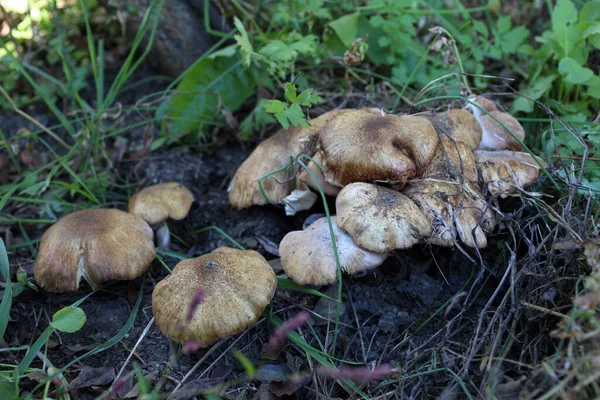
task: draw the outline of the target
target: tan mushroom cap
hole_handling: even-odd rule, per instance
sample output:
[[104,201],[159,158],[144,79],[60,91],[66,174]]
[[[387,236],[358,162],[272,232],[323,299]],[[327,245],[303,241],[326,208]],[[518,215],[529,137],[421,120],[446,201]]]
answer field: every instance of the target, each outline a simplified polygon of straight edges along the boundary
[[142,218],[151,225],[155,225],[168,219],[181,220],[187,216],[194,200],[192,193],[183,185],[176,182],[168,182],[147,187],[132,196],[128,205],[128,212]]
[[479,147],[482,137],[482,130],[481,126],[469,111],[462,109],[452,109],[447,111],[439,113],[425,113],[420,115],[430,120],[434,126],[439,135],[445,135],[454,140],[464,142],[473,150]]
[[[522,148],[521,142],[525,140],[525,133],[524,129],[517,119],[508,113],[498,110],[495,104],[489,100],[482,97],[478,97],[473,101],[489,112],[491,116],[471,104],[466,107],[473,112],[474,117],[482,127],[482,138],[478,149],[487,150],[503,150],[507,149],[511,150],[520,151]],[[494,117],[504,124],[514,135],[514,136],[493,118]],[[515,139],[515,136],[520,140]]]
[[408,179],[420,174],[431,161],[438,144],[438,137],[432,124],[426,118],[406,115],[400,116],[382,115],[372,110],[348,110],[331,121],[322,129],[318,139],[323,156],[326,180],[334,185],[343,186],[355,182],[386,181],[397,182],[400,189]]
[[[480,178],[483,184],[487,186],[488,192],[494,197],[498,196],[505,198],[514,193],[518,193],[518,189],[523,189],[537,180],[541,168],[532,156],[528,153],[511,151],[507,150],[501,151],[492,151],[476,150],[474,154]],[[543,166],[546,163],[540,160]]]
[[[318,286],[327,285],[337,281],[337,268],[327,218],[325,217],[319,219],[304,230],[290,232],[281,241],[279,250],[284,271],[292,280],[299,284],[308,284]],[[379,266],[387,258],[387,254],[375,253],[362,249],[354,243],[351,237],[336,225],[336,218],[332,215],[331,220],[337,247],[340,265],[343,271],[350,274],[355,274]]]
[[[152,308],[158,328],[167,336],[178,343],[193,341],[202,347],[210,346],[221,339],[238,333],[255,323],[273,297],[277,284],[276,276],[267,262],[259,253],[252,250],[241,250],[224,247],[220,247],[209,253],[193,259],[184,260],[177,264],[170,275],[155,286],[152,296]],[[185,321],[192,299],[200,287],[204,292],[203,299],[197,307],[190,322]]]
[[131,280],[142,274],[156,256],[152,229],[142,218],[116,209],[92,209],[75,212],[64,217],[53,225],[43,234],[34,268],[34,277],[38,285],[51,292],[69,292],[78,290],[81,278],[85,279],[95,290],[102,282],[112,279],[123,280]]
[[340,228],[349,233],[357,245],[364,249],[380,253],[387,252],[397,249],[407,249],[422,241],[422,237],[432,234],[432,225],[416,204],[409,198],[394,190],[367,183],[354,183],[344,187],[336,199],[337,222]]
[[496,224],[496,215],[484,200],[479,187],[476,183],[467,182],[461,183],[430,178],[419,181],[411,182],[405,189],[403,193],[415,202],[426,216],[433,229],[431,236],[427,239],[429,243],[442,246],[450,247],[455,244],[457,233],[464,244],[470,247],[486,248],[487,244],[486,234],[492,231]]
[[[309,141],[309,137],[319,133],[320,129],[329,121],[345,110],[332,110],[312,120],[310,128],[295,127],[279,130],[276,134],[260,143],[252,153],[240,166],[236,172],[229,186],[229,201],[232,206],[239,209],[249,207],[253,205],[264,205],[270,203],[260,191],[259,178],[275,171],[289,164],[292,156],[297,156],[302,151]],[[289,168],[261,180],[261,184],[270,201],[276,204],[281,203],[283,199],[291,193],[294,188],[293,170]]]

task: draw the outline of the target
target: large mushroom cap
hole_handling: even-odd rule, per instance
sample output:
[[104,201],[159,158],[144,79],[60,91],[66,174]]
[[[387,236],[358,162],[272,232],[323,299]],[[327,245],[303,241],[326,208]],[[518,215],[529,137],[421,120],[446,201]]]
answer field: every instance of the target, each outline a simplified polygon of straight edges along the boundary
[[[327,217],[319,219],[304,230],[290,232],[283,239],[280,244],[281,263],[286,274],[294,281],[299,284],[308,284],[318,286],[327,285],[333,283],[337,280],[337,267],[327,219]],[[332,224],[337,247],[340,265],[343,271],[352,275],[379,266],[387,258],[387,254],[375,253],[362,249],[355,244],[350,236],[336,225],[336,217],[331,217]]]
[[476,150],[474,154],[480,178],[483,184],[487,186],[488,192],[493,196],[499,196],[504,198],[512,193],[516,193],[518,189],[522,189],[536,181],[539,175],[540,167],[531,155],[523,152],[506,151],[492,151]]
[[[474,117],[478,121],[482,128],[482,138],[478,149],[489,150],[502,150],[507,149],[519,151],[523,148],[521,144],[525,138],[525,133],[524,129],[517,119],[508,113],[498,110],[494,103],[489,100],[482,97],[478,97],[473,101],[489,112],[489,114],[470,104],[466,107],[473,112]],[[511,132],[507,131],[503,126],[494,119],[494,117],[508,128]]]
[[367,183],[354,183],[344,187],[336,199],[337,220],[339,227],[350,234],[356,244],[362,248],[376,252],[387,252],[397,249],[407,249],[422,241],[422,237],[431,235],[432,229],[431,223],[415,203],[410,199],[397,191]]
[[475,160],[472,152],[468,145],[461,141],[458,141],[441,135],[439,145],[431,162],[422,175],[423,178],[434,178],[453,181],[454,182],[478,182],[478,177]]
[[[193,259],[184,260],[177,264],[170,275],[155,286],[152,297],[152,308],[158,328],[167,336],[173,340],[180,343],[192,341],[203,347],[209,346],[221,339],[238,333],[255,323],[271,300],[277,285],[276,276],[266,260],[257,252],[250,250],[239,250],[221,246],[212,252]],[[195,310],[190,321],[186,321],[192,300],[200,287],[204,293],[203,299]]]
[[386,181],[397,182],[401,188],[407,180],[422,173],[431,160],[438,145],[438,138],[434,127],[426,118],[406,115],[400,116],[382,115],[374,110],[348,110],[331,121],[319,133],[320,149],[323,154],[326,180],[335,185],[342,186],[355,182]]
[[482,137],[482,130],[481,126],[469,111],[462,109],[452,109],[445,112],[437,113],[428,113],[420,114],[432,122],[439,135],[446,135],[453,140],[464,142],[473,150],[479,147]]
[[433,229],[431,236],[427,240],[432,244],[450,247],[454,245],[457,233],[464,244],[470,247],[486,248],[487,244],[486,233],[490,233],[496,224],[496,216],[491,208],[486,203],[477,184],[466,182],[461,183],[431,178],[413,182],[406,187],[403,193],[417,204],[428,219]]
[[255,205],[263,205],[271,202],[276,204],[281,203],[283,199],[291,193],[294,188],[293,170],[289,168],[261,180],[262,187],[269,200],[265,198],[261,192],[258,179],[290,164],[291,156],[297,156],[302,151],[309,141],[309,137],[318,133],[326,123],[345,110],[332,110],[312,120],[310,128],[294,127],[279,131],[274,135],[260,143],[248,158],[240,165],[233,178],[229,187],[229,203],[236,208],[245,208]]
[[97,288],[101,283],[109,279],[130,280],[142,274],[156,256],[152,230],[142,218],[116,209],[92,209],[75,212],[66,216],[53,225],[43,234],[34,268],[34,276],[37,283],[46,290],[53,292],[77,291],[82,277],[94,288]]
[[183,220],[188,214],[194,199],[192,194],[185,186],[175,182],[170,182],[147,187],[132,196],[128,205],[128,212],[142,218],[151,225],[154,225],[164,221],[169,218],[176,220]]

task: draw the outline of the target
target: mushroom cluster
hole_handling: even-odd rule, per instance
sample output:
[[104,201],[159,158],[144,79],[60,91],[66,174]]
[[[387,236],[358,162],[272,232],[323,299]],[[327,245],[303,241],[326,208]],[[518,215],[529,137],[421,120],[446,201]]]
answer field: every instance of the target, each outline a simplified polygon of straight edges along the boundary
[[513,196],[537,179],[543,162],[520,150],[526,133],[518,121],[487,98],[479,96],[472,99],[466,107],[439,113],[430,112],[413,115],[393,115],[371,108],[332,110],[313,120],[310,128],[292,128],[280,131],[259,145],[246,161],[238,168],[229,188],[229,201],[236,209],[270,203],[284,205],[288,216],[311,208],[318,197],[314,192],[320,189],[327,195],[336,196],[336,216],[329,221],[318,221],[305,230],[288,233],[279,246],[283,270],[297,283],[320,285],[331,283],[337,279],[331,231],[338,242],[339,265],[350,274],[380,265],[390,251],[406,249],[425,242],[441,246],[453,246],[460,243],[473,248],[486,248],[488,236],[499,222],[498,212],[489,204],[489,198]]

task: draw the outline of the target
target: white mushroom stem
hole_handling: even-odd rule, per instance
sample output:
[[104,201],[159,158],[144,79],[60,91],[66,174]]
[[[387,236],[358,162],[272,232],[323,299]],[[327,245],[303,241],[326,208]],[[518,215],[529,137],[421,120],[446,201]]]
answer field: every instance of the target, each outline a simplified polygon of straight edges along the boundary
[[170,246],[170,231],[166,221],[160,223],[153,226],[152,228],[155,234],[155,242],[157,247],[168,249]]

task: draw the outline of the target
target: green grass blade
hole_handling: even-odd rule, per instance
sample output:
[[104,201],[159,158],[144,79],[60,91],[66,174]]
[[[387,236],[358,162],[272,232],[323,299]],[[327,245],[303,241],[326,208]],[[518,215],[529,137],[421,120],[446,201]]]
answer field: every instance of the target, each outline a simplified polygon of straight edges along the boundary
[[0,272],[4,278],[6,285],[0,305],[0,340],[3,338],[10,318],[10,311],[12,303],[12,287],[10,277],[10,271],[7,253],[3,239],[0,237]]

